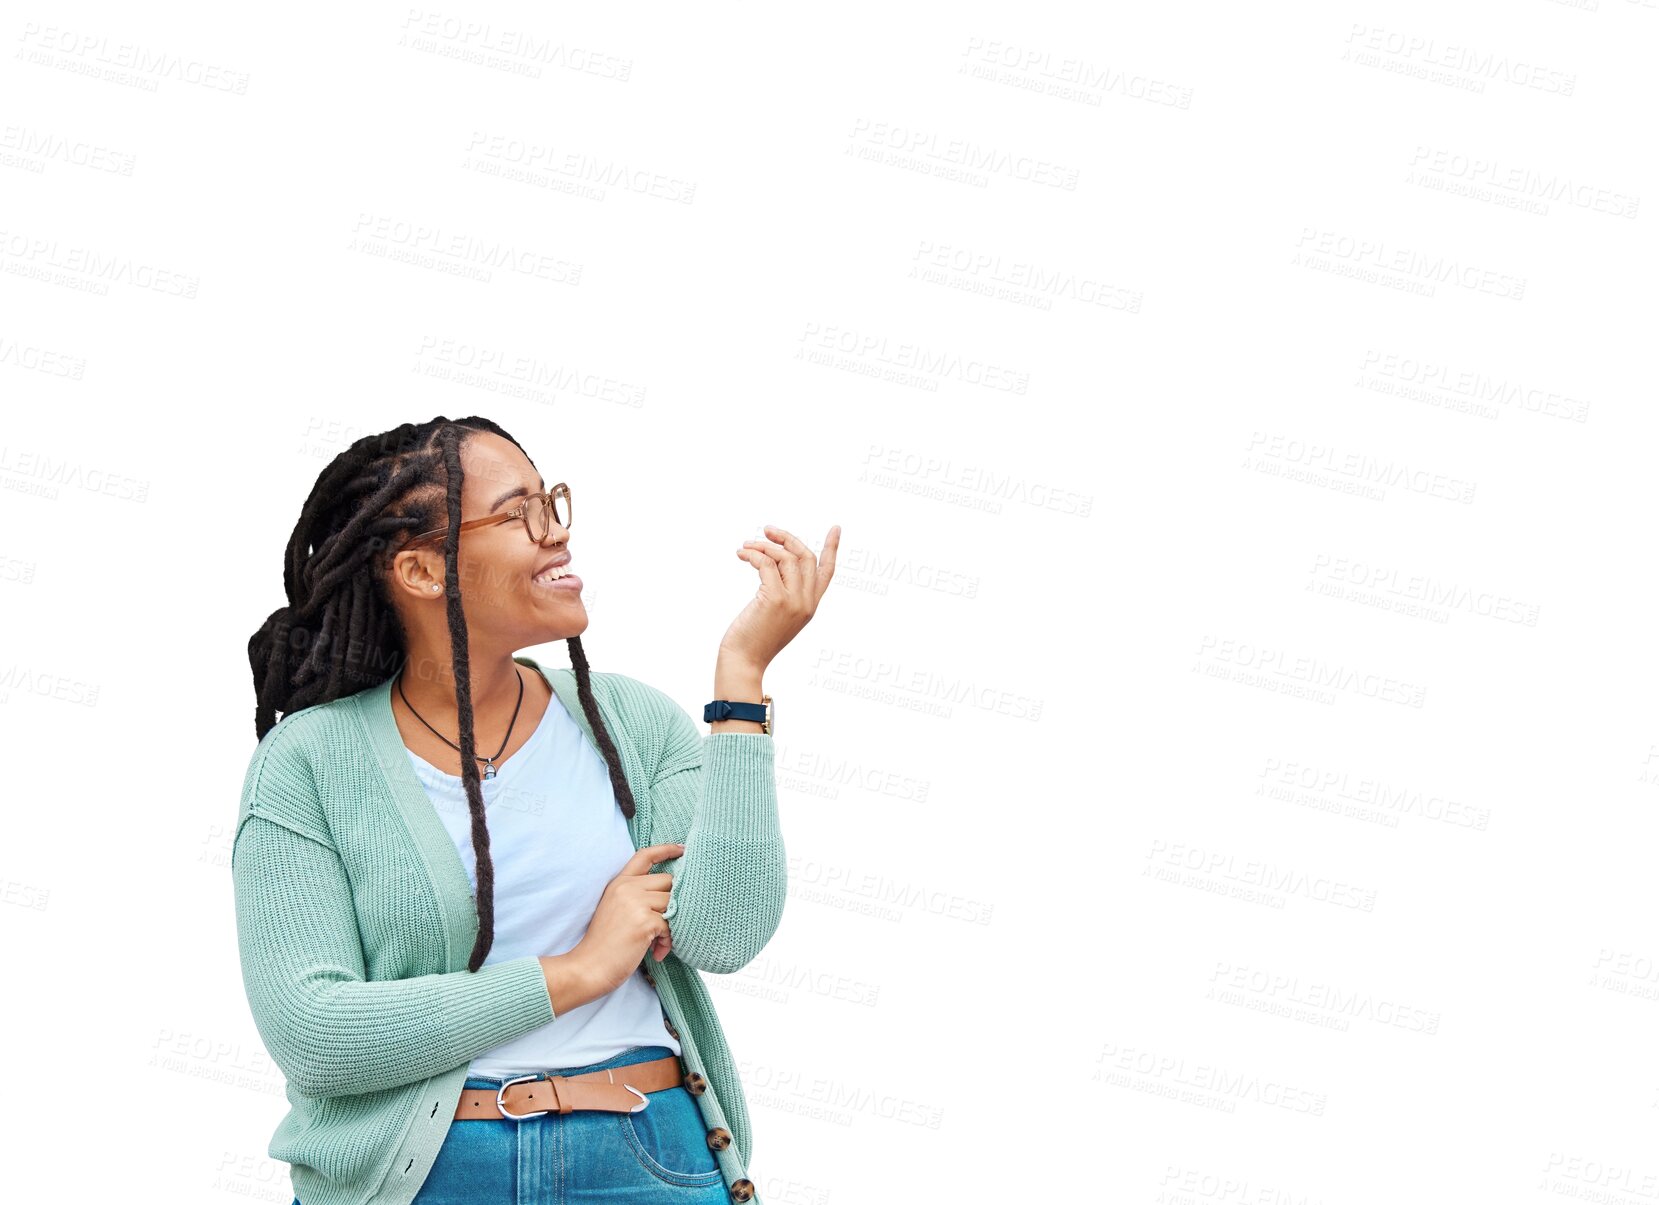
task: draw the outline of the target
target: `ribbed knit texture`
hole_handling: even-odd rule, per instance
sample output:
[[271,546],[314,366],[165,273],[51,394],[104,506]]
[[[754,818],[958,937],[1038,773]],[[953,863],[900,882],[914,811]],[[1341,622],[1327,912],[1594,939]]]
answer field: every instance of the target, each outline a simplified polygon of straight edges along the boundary
[[[466,971],[477,930],[476,910],[463,863],[409,761],[390,708],[390,683],[287,715],[257,744],[244,780],[231,860],[242,974],[255,1026],[286,1081],[290,1109],[270,1141],[269,1156],[292,1164],[293,1191],[304,1205],[408,1205],[437,1157],[473,1056],[555,1019],[539,960],[529,956]],[[593,672],[593,692],[637,803],[628,827],[635,846],[684,840],[685,856],[652,868],[675,873],[667,912],[674,950],[662,963],[642,958],[682,1046],[684,1063],[710,1085],[697,1101],[709,1128],[726,1127],[734,1140],[715,1155],[728,1186],[746,1175],[752,1149],[748,1112],[731,1052],[699,972],[730,974],[750,962],[777,931],[786,895],[785,859],[775,792],[772,737],[756,733],[703,733],[667,694],[621,674]],[[592,741],[570,668],[545,669],[524,655],[517,661],[546,674],[562,704]]]

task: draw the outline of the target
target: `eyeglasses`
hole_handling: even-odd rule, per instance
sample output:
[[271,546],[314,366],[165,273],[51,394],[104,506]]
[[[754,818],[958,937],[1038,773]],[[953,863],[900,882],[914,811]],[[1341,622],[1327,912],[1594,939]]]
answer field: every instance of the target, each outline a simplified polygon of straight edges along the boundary
[[[572,510],[570,489],[566,483],[557,483],[549,492],[531,495],[520,505],[506,512],[460,523],[457,530],[461,531],[521,519],[532,542],[539,545],[544,542],[550,530],[550,520],[556,520],[563,528],[571,527]],[[444,526],[415,536],[402,547],[408,548],[446,534],[448,529]]]

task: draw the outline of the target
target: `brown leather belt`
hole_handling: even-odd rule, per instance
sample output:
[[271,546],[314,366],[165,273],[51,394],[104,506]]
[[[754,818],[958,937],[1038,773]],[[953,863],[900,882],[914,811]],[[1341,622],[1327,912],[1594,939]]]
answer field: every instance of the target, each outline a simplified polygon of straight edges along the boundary
[[645,1094],[686,1085],[688,1079],[677,1055],[567,1077],[537,1072],[504,1081],[499,1090],[463,1087],[454,1119],[520,1120],[553,1112],[565,1114],[578,1110],[594,1110],[624,1113],[642,1111],[649,1103]]

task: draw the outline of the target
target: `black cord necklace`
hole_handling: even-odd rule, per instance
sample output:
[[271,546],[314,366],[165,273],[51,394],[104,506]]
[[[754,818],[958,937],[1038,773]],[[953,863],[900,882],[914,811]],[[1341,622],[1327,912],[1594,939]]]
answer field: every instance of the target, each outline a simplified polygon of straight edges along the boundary
[[[500,749],[491,757],[479,757],[475,755],[475,760],[482,761],[485,765],[482,777],[488,779],[495,778],[497,771],[493,761],[501,756],[506,747],[517,718],[524,694],[524,683],[522,674],[515,665],[515,673],[518,677],[519,693],[512,718]],[[402,686],[403,672],[400,668],[397,681],[399,694],[410,711],[431,731],[452,748],[460,752],[460,747],[441,734],[417,712],[409,702]]]

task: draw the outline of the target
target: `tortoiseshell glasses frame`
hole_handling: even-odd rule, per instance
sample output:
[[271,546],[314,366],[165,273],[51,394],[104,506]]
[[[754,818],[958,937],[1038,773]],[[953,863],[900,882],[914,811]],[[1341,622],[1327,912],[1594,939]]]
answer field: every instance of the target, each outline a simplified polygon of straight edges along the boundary
[[[532,542],[539,545],[544,542],[551,529],[551,522],[556,519],[562,527],[569,528],[573,519],[570,487],[562,481],[543,493],[530,495],[520,505],[504,513],[460,522],[458,532],[518,519],[523,521],[527,533]],[[402,547],[409,548],[444,536],[449,528],[443,526],[413,537]],[[532,513],[539,513],[541,530],[539,536],[532,526]]]

